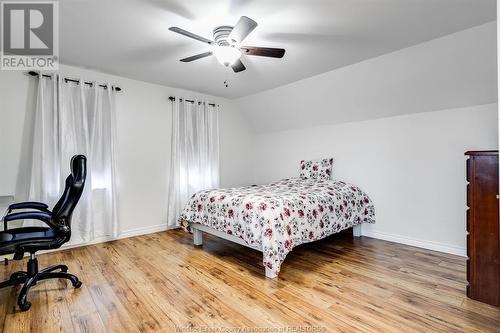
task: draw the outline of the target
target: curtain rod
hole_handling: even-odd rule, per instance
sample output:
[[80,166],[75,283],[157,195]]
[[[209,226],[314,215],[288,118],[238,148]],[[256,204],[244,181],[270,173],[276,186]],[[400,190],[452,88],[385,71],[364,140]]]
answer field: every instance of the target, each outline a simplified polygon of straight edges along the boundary
[[[181,100],[183,100],[190,103],[195,103],[195,101],[193,100],[191,100],[179,98]],[[174,101],[176,100],[176,97],[171,96],[170,95],[169,100]],[[215,108],[216,104],[214,103],[208,103],[209,106],[214,106]],[[198,105],[202,104],[200,103],[202,102],[198,102]]]
[[[68,82],[80,83],[80,80],[67,78],[64,78],[65,81]],[[32,76],[39,76],[39,73],[38,73],[34,71],[30,71],[26,74],[28,74]],[[122,91],[122,89],[120,87],[116,86],[112,86],[112,89],[118,92]],[[89,82],[83,81],[84,84],[91,86],[95,83],[92,82]],[[107,89],[107,85],[103,84],[99,84],[99,87],[103,87],[103,88]],[[52,76],[51,75],[43,74],[42,75],[43,77],[52,78]]]

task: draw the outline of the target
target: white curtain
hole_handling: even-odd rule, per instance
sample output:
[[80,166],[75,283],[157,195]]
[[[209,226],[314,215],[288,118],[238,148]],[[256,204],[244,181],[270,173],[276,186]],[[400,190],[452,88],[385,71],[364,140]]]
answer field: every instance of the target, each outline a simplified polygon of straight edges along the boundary
[[63,77],[54,76],[51,78],[39,77],[38,92],[34,127],[33,150],[29,199],[44,202],[52,206],[59,198],[64,187],[64,182],[70,171],[70,160],[73,155],[80,154],[86,155],[88,172],[84,192],[73,214],[71,245],[92,241],[98,236],[117,236],[119,230],[116,204],[115,161],[115,113],[114,92],[109,84],[105,90],[97,84],[89,85],[66,82]]
[[188,102],[183,99],[176,98],[172,103],[172,129],[171,160],[170,181],[168,201],[168,225],[172,227],[178,225],[178,217],[192,194],[201,190],[219,187],[219,107],[211,105],[205,102]]

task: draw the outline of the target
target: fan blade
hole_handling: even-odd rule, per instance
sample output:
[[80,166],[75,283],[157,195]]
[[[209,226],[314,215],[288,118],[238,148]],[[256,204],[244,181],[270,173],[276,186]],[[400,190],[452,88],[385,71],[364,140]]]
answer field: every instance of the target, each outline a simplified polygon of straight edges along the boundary
[[199,41],[209,44],[211,44],[214,42],[210,40],[203,37],[190,32],[180,28],[176,27],[170,27],[169,30],[180,34]]
[[232,43],[237,44],[242,42],[257,26],[257,22],[245,16],[242,16],[234,27],[230,34],[229,33],[228,40]]
[[243,46],[239,48],[241,52],[246,55],[261,56],[266,57],[281,58],[283,57],[285,53],[285,49],[275,48],[257,47],[247,46]]
[[180,61],[183,62],[190,62],[196,60],[212,55],[212,52],[207,52],[199,54],[196,55],[181,59]]
[[231,66],[234,72],[237,73],[245,70],[246,68],[240,59],[239,59]]

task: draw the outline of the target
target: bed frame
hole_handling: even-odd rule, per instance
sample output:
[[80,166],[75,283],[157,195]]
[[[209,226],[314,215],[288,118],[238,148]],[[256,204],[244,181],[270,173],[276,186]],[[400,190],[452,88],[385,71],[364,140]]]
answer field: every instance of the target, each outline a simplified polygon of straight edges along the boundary
[[[201,246],[203,243],[203,234],[204,232],[218,237],[253,249],[262,252],[262,248],[249,245],[241,239],[235,236],[231,235],[225,233],[206,226],[201,224],[195,223],[189,223],[190,227],[193,233],[193,244],[196,246]],[[360,237],[362,230],[362,225],[360,224],[352,227],[352,232],[354,237]],[[270,279],[274,279],[278,276],[272,272],[269,268],[265,267],[265,276]]]

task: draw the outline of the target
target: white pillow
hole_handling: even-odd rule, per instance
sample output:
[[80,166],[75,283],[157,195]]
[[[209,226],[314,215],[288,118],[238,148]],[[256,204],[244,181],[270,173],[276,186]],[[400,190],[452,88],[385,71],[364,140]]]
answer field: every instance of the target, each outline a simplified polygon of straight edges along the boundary
[[310,179],[329,180],[332,172],[333,158],[325,158],[327,159],[313,160],[302,160],[300,163],[300,178],[305,179]]

